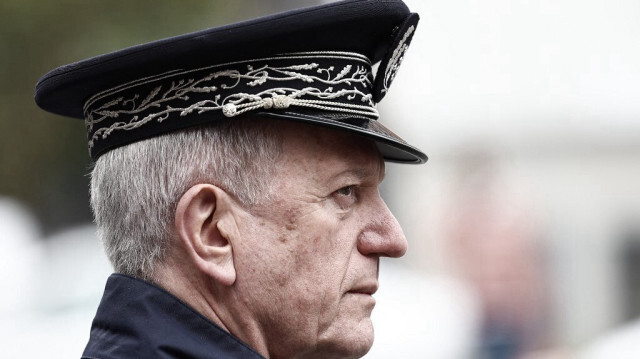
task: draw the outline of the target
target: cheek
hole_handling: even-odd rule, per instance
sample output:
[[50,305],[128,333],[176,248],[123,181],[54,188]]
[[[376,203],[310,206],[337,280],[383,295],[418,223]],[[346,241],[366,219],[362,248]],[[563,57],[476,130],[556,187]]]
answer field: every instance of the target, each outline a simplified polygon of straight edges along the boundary
[[280,221],[257,221],[255,226],[247,234],[242,245],[243,253],[238,253],[238,259],[243,260],[243,272],[238,268],[238,280],[246,281],[243,285],[248,304],[271,326],[280,326],[280,330],[288,330],[287,326],[292,329],[286,335],[311,337],[329,327],[339,315],[339,307],[352,253],[355,247],[356,233],[346,233],[346,226],[338,219],[320,210],[302,215],[300,211],[291,210],[285,213],[280,213]]
[[339,231],[325,221],[316,221],[309,223],[301,221],[295,221],[296,229],[282,231],[279,237],[285,240],[274,243],[278,265],[265,269],[269,276],[269,280],[285,298],[280,298],[281,301],[288,304],[291,310],[302,311],[310,316],[318,317],[315,321],[325,321],[320,318],[325,315],[330,317],[334,315],[343,290],[343,285],[348,265],[349,249],[344,246],[346,238],[339,238]]
[[293,217],[282,216],[283,220],[276,223],[260,222],[244,237],[237,258],[239,265],[237,269],[239,277],[252,283],[257,288],[256,293],[261,292],[262,300],[281,301],[282,305],[289,306],[289,310],[299,310],[301,306],[308,306],[313,305],[312,301],[322,295],[322,290],[327,288],[332,282],[335,287],[335,266],[330,263],[331,259],[336,258],[335,251],[335,241],[325,227],[316,222],[306,223]]
[[309,302],[317,301],[321,302],[329,298],[324,298],[340,291],[346,262],[337,245],[338,241],[334,238],[330,232],[325,231],[320,233],[308,227],[303,227],[308,229],[295,234],[291,233],[287,236],[287,245],[283,245],[279,250],[280,266],[272,269],[271,273],[280,280],[281,289],[294,292],[299,296]]

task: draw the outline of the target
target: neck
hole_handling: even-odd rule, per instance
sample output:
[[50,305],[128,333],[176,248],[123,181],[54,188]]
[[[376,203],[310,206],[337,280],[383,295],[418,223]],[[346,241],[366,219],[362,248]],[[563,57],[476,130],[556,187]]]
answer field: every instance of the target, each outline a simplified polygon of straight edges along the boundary
[[212,322],[242,341],[267,359],[270,357],[266,341],[261,328],[250,313],[249,309],[244,306],[242,298],[237,296],[232,286],[222,286],[215,283],[213,279],[198,271],[189,274],[186,270],[190,264],[184,263],[173,265],[169,263],[159,266],[154,275],[154,282],[161,287],[171,293]]

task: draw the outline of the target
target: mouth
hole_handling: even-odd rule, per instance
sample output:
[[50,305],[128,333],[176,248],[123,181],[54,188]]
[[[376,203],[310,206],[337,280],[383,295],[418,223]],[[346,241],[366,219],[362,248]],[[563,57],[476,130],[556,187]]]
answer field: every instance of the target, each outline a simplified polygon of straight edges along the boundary
[[348,293],[353,294],[368,295],[370,296],[377,292],[378,288],[378,284],[374,282],[371,283],[363,284],[355,287],[347,292]]

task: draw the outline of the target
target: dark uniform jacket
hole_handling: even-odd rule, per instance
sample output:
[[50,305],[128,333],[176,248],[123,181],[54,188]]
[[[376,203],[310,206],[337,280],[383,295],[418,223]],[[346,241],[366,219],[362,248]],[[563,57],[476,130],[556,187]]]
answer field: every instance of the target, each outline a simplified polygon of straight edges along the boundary
[[83,359],[142,359],[197,358],[201,359],[210,358],[222,359],[229,358],[264,359],[261,355],[189,307],[177,298],[164,290],[142,280],[118,274],[114,274],[108,279],[103,297],[92,325],[89,342],[82,356]]

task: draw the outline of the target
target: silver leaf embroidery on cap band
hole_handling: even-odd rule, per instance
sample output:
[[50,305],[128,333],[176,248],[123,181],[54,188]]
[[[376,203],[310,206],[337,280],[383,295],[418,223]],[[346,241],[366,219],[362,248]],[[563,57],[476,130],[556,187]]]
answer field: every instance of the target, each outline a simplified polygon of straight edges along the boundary
[[402,62],[405,54],[409,46],[410,45],[406,43],[408,38],[411,36],[415,29],[415,26],[411,25],[404,34],[402,39],[394,50],[385,70],[383,86],[382,92],[387,92],[392,82],[393,81]]
[[[93,147],[96,140],[105,139],[115,131],[136,129],[153,120],[161,122],[174,113],[184,116],[195,112],[200,115],[205,112],[219,110],[227,117],[233,117],[252,110],[261,109],[282,109],[294,106],[313,108],[328,111],[364,115],[374,119],[378,119],[378,113],[374,106],[370,92],[371,82],[371,68],[368,60],[359,54],[322,52],[316,53],[287,54],[273,59],[313,59],[314,55],[324,58],[353,59],[364,65],[344,65],[337,72],[334,66],[322,67],[316,63],[304,63],[279,67],[266,65],[255,68],[250,64],[246,65],[246,71],[242,72],[236,69],[211,72],[200,78],[183,78],[160,84],[145,94],[136,93],[127,97],[114,97],[119,91],[164,79],[163,75],[154,76],[140,83],[134,81],[131,85],[118,87],[110,91],[103,92],[91,98],[85,106],[86,113],[85,124],[90,132],[104,120],[127,117],[127,119],[96,129],[89,140],[89,149]],[[241,84],[248,87],[254,87],[270,82],[293,82],[303,82],[307,84],[320,83],[329,86],[323,89],[313,86],[307,86],[301,89],[286,87],[272,87],[256,93],[231,93],[223,97],[215,92],[231,90]],[[165,104],[170,102],[175,106],[175,101],[188,102],[190,94],[212,93],[213,97],[180,107],[175,107]],[[140,118],[140,114],[155,108],[159,109]],[[350,86],[346,89],[334,89],[334,85]],[[201,70],[197,69],[177,73],[179,75]],[[171,71],[167,77],[177,77],[175,71]],[[355,103],[338,102],[337,99],[347,100]],[[99,104],[100,99],[107,102]],[[258,60],[244,61],[250,63]]]

